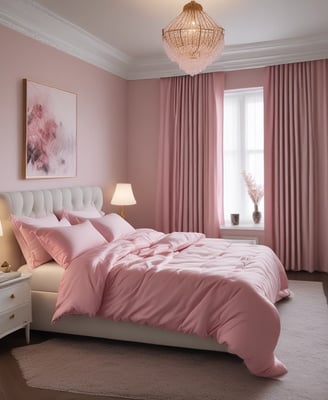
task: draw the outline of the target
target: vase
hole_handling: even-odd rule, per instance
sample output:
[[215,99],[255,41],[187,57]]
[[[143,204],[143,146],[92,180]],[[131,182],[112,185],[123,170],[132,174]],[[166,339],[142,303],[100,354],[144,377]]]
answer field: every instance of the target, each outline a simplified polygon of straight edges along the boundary
[[253,214],[252,213],[253,220],[255,224],[259,224],[261,219],[261,213],[258,209],[258,205],[256,204],[255,203],[255,208]]

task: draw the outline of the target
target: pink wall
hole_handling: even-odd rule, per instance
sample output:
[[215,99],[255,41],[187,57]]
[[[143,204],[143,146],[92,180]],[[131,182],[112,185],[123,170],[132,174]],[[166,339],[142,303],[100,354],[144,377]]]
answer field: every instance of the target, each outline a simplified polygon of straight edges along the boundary
[[[116,182],[127,179],[127,81],[60,51],[0,25],[0,49],[1,59],[0,94],[0,191],[20,190],[79,185],[100,185],[104,190],[105,200],[104,209],[110,209],[109,201]],[[22,175],[23,165],[23,121],[24,115],[23,102],[24,94],[22,81],[24,78],[61,89],[77,93],[77,178],[24,180]]]
[[150,79],[148,80],[129,81],[128,86],[128,102],[129,106],[128,119],[128,172],[129,180],[132,184],[137,203],[138,204],[127,209],[128,217],[131,222],[136,226],[141,227],[154,227],[155,217],[155,201],[158,145],[159,125],[159,79]]
[[225,90],[237,89],[257,87],[263,86],[264,78],[264,68],[258,68],[256,69],[250,69],[234,71],[225,72]]

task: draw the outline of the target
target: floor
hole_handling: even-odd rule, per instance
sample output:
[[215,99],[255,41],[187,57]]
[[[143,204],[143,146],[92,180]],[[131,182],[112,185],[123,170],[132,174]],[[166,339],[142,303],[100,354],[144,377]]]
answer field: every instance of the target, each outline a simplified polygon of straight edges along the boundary
[[[37,389],[28,387],[25,382],[20,372],[18,365],[11,355],[11,349],[25,345],[25,339],[24,330],[20,330],[1,339],[0,354],[0,400],[76,400],[110,400],[125,400],[121,398],[120,399],[100,396],[92,396]],[[328,304],[328,274],[322,273],[289,272],[288,277],[292,280],[302,280],[323,282],[324,290]],[[55,335],[32,331],[31,333],[31,344],[42,342]]]
[[328,303],[328,273],[321,273],[317,272],[313,273],[301,272],[288,272],[287,275],[288,275],[288,279],[293,280],[314,281],[322,282],[325,295]]

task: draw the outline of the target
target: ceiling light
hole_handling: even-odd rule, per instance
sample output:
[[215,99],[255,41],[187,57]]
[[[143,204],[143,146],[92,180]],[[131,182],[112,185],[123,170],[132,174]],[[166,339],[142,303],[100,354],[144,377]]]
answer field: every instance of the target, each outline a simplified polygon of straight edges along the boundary
[[195,1],[191,1],[183,7],[183,12],[170,23],[167,27],[162,30],[162,37],[164,49],[171,60],[178,63],[180,68],[190,75],[198,74],[217,58],[222,51],[224,46],[224,29],[215,23],[203,10],[202,6]]

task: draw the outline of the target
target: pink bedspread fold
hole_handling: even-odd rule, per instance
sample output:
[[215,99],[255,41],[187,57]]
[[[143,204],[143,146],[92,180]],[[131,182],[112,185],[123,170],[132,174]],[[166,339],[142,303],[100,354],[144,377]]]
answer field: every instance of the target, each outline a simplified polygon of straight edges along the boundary
[[269,247],[229,242],[218,239],[207,239],[200,233],[177,233],[165,234],[149,229],[140,229],[126,237],[90,250],[73,260],[65,272],[60,284],[56,309],[53,318],[53,322],[67,314],[79,314],[109,318],[115,321],[128,321],[155,326],[186,333],[193,333],[203,337],[213,337],[218,343],[227,345],[230,352],[242,358],[250,372],[258,376],[267,377],[278,377],[287,372],[287,368],[275,357],[274,352],[280,333],[280,318],[274,303],[289,295],[287,277],[283,267],[278,258]]

